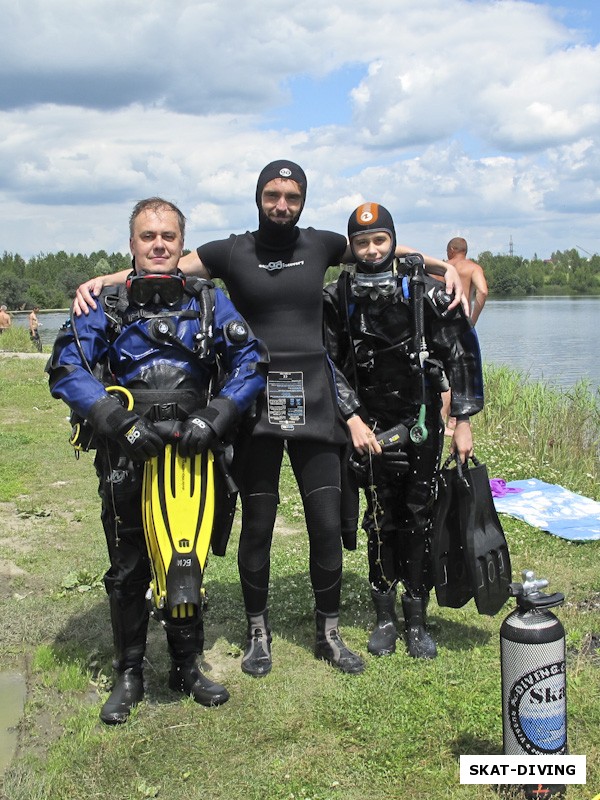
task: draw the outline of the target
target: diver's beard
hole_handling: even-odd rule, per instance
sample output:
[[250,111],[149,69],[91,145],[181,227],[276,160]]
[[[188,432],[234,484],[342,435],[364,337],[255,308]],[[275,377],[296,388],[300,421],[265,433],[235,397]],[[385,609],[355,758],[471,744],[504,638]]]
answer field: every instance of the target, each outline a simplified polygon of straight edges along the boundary
[[261,216],[261,222],[264,220],[273,230],[291,230],[297,225],[300,215],[299,214],[292,218],[270,217],[263,214]]
[[293,217],[287,217],[275,216],[273,217],[265,215],[266,219],[270,222],[277,225],[286,225],[291,226],[295,225],[299,216]]
[[276,234],[280,232],[283,234],[287,233],[296,227],[297,218],[290,220],[276,222],[268,217],[264,216],[260,221],[259,225],[260,229],[266,228]]
[[277,222],[270,218],[261,210],[259,214],[259,232],[261,241],[265,244],[275,246],[285,245],[295,241],[300,232],[297,226],[300,214],[293,219]]

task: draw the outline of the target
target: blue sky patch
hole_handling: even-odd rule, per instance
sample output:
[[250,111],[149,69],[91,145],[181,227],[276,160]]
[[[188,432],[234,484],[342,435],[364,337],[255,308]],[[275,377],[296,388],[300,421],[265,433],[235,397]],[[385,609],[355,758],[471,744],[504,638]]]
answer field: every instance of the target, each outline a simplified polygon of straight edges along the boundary
[[323,77],[318,77],[302,74],[290,78],[286,83],[286,88],[291,95],[289,104],[277,108],[268,114],[263,127],[281,127],[290,129],[318,127],[328,125],[346,125],[351,122],[352,114],[351,100],[349,94],[352,89],[357,86],[365,75],[367,67],[363,64],[345,66]]

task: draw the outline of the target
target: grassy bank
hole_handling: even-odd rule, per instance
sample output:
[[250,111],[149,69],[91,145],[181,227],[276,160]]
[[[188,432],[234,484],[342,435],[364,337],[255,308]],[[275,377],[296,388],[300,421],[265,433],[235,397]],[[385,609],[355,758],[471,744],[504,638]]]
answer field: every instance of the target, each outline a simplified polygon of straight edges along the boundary
[[[146,670],[148,694],[128,725],[116,730],[102,727],[97,715],[109,684],[112,647],[106,599],[99,579],[107,565],[91,455],[76,461],[67,441],[66,407],[49,397],[41,359],[1,361],[0,428],[0,609],[3,625],[0,667],[26,671],[29,695],[20,729],[20,750],[3,783],[6,800],[136,800],[155,797],[171,800],[351,800],[434,798],[492,800],[499,795],[488,786],[461,786],[458,781],[459,754],[501,754],[502,744],[498,631],[511,603],[496,618],[480,617],[471,602],[461,610],[439,609],[433,599],[430,610],[440,653],[433,663],[414,662],[403,651],[382,660],[366,655],[366,640],[373,620],[366,577],[366,549],[363,536],[356,552],[346,554],[341,628],[347,642],[366,656],[368,668],[362,677],[343,676],[313,658],[312,601],[307,574],[307,548],[301,510],[289,468],[284,468],[281,513],[274,541],[272,579],[273,672],[260,681],[241,674],[239,665],[245,626],[235,558],[235,537],[225,558],[212,558],[207,573],[206,672],[228,686],[232,699],[219,709],[204,709],[166,689],[167,660],[163,632],[151,623]],[[492,476],[510,479],[533,477],[561,484],[598,498],[598,412],[594,399],[579,388],[568,396],[530,390],[516,374],[495,370],[487,373],[488,408],[476,422],[477,452]],[[593,646],[600,631],[600,543],[572,545],[511,519],[503,518],[512,556],[514,579],[527,567],[551,579],[551,590],[565,592],[567,603],[558,613],[568,633],[569,751],[588,756],[588,784],[569,789],[568,800],[591,800],[600,790],[600,659]],[[571,439],[584,426],[583,438]]]
[[486,401],[484,411],[475,418],[476,446],[485,449],[489,468],[496,474],[509,480],[525,477],[533,477],[567,486],[574,491],[599,499],[600,457],[600,392],[594,393],[584,381],[570,389],[561,391],[551,388],[544,381],[528,381],[516,370],[506,367],[488,367],[484,368],[485,397]]
[[28,353],[38,352],[30,337],[28,328],[20,327],[14,324],[10,328],[3,331],[0,341],[0,353],[4,352],[9,353]]

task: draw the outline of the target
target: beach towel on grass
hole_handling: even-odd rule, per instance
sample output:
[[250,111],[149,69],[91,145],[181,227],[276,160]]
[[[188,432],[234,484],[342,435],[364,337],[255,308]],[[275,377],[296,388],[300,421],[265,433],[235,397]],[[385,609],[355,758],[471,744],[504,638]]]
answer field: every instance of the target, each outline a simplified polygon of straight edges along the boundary
[[494,497],[494,504],[498,513],[503,513],[522,520],[531,526],[536,527],[567,540],[584,542],[600,539],[600,503],[589,498],[574,493],[558,485],[549,484],[536,479],[528,479],[519,481],[508,482],[506,487],[520,489],[520,493],[508,493],[501,497]]

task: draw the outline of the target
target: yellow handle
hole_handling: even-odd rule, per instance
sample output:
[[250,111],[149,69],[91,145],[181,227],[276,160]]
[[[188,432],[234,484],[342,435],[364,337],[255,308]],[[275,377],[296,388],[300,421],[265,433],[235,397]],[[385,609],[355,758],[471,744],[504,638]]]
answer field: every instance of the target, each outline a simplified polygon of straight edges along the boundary
[[[134,400],[132,394],[127,388],[117,385],[105,387],[107,392],[112,395],[117,395],[122,394],[126,401],[125,410],[132,410],[134,405]],[[119,398],[122,402],[123,399]]]

